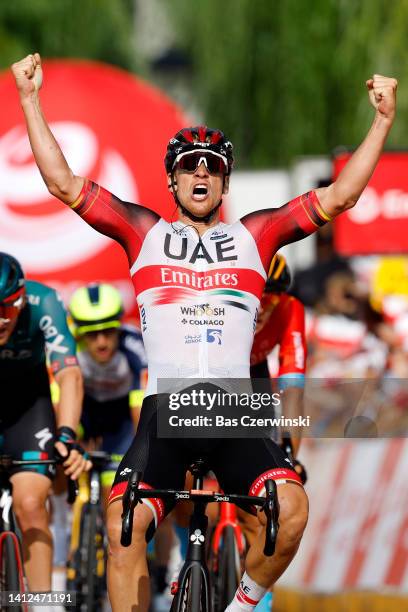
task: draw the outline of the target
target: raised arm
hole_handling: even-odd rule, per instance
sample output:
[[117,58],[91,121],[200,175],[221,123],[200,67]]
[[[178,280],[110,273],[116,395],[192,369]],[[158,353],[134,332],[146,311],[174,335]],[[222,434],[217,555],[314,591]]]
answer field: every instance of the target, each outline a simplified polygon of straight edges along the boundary
[[354,206],[365,188],[374,170],[382,152],[389,132],[395,119],[397,80],[379,75],[375,75],[365,83],[368,89],[369,99],[376,112],[372,125],[365,139],[352,156],[336,180],[329,187],[316,189],[316,193],[323,209],[329,216],[334,216]]
[[142,206],[123,201],[93,182],[82,177],[74,175],[68,164],[43,115],[40,104],[39,92],[43,79],[40,55],[36,53],[28,56],[19,62],[15,63],[12,67],[24,114],[31,146],[39,170],[50,193],[71,207],[77,214],[98,231],[119,242],[126,252],[131,267],[140,251],[145,235],[160,218],[157,214]]
[[31,146],[35,159],[43,179],[50,193],[66,203],[71,203],[77,198],[84,184],[84,178],[74,175],[65,158],[45,119],[41,109],[39,92],[43,79],[40,54],[36,53],[13,64],[11,68],[14,76],[24,114]]
[[397,83],[395,79],[374,75],[374,78],[366,81],[370,100],[376,111],[373,123],[366,137],[337,178],[329,187],[309,192],[292,200],[287,204],[278,208],[258,210],[243,217],[241,221],[256,241],[261,259],[266,272],[275,252],[284,245],[301,239],[312,233],[339,214],[355,205],[373,173],[382,151],[395,116]]

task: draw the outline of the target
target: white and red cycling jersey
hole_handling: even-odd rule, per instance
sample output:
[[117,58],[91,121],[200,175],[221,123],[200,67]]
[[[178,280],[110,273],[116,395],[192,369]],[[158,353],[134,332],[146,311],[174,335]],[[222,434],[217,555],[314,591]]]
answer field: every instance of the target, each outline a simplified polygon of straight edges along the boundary
[[170,224],[145,207],[122,201],[92,181],[87,180],[78,198],[71,206],[85,221],[102,233],[118,241],[126,251],[140,314],[141,325],[148,364],[148,380],[147,395],[157,393],[157,378],[249,378],[250,356],[259,305],[271,259],[278,249],[284,245],[309,235],[329,220],[313,191],[298,197],[280,208],[267,209],[248,214],[239,221],[229,225],[221,222],[211,227],[200,237],[193,227],[178,222]]
[[308,372],[310,377],[326,379],[347,378],[365,378],[368,372],[381,374],[386,366],[387,354],[387,346],[368,330],[367,326],[363,321],[355,320],[340,314],[325,314],[311,316],[308,321],[308,328],[307,337],[311,350],[312,356],[309,362]]

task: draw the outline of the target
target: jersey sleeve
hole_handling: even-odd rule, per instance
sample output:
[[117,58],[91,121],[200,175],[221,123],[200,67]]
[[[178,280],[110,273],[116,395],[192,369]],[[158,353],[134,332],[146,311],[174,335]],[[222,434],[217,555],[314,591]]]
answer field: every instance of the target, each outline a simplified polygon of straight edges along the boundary
[[242,218],[241,222],[251,234],[256,242],[261,259],[265,269],[267,272],[273,256],[281,246],[300,240],[313,233],[332,218],[324,212],[314,191],[310,191],[292,200],[279,208],[260,210],[249,214]]
[[39,322],[39,326],[42,332],[44,338],[46,355],[52,371],[54,375],[64,368],[68,366],[78,365],[76,354],[76,342],[69,329],[67,319],[67,313],[60,297],[53,289],[49,288],[47,292],[41,299],[41,312]]
[[130,266],[134,263],[140,251],[144,238],[149,230],[157,223],[160,218],[156,213],[140,205],[123,201],[89,179],[86,179],[80,194],[70,207],[90,225],[99,232],[117,241],[124,249],[127,255]]
[[278,376],[281,387],[294,386],[303,387],[306,367],[307,349],[305,335],[305,316],[304,307],[302,303],[291,295],[285,303],[280,324],[282,332],[279,341],[279,369]]

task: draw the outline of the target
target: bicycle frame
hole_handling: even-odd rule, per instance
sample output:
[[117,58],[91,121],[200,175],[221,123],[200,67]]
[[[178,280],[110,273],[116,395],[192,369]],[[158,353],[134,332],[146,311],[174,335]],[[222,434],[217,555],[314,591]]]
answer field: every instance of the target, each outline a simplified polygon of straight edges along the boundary
[[205,463],[202,459],[198,459],[190,468],[194,481],[193,488],[189,491],[145,489],[139,489],[139,483],[142,476],[141,472],[133,472],[128,481],[128,485],[122,500],[123,507],[121,543],[125,547],[131,545],[134,513],[135,506],[144,498],[157,498],[177,500],[188,500],[193,502],[194,507],[189,526],[189,538],[186,559],[179,576],[178,587],[171,609],[172,612],[181,612],[187,579],[190,575],[194,578],[192,590],[192,609],[199,611],[201,606],[202,612],[211,612],[211,598],[209,574],[205,557],[205,547],[208,519],[204,512],[209,502],[221,503],[225,502],[247,504],[251,506],[261,506],[267,517],[266,536],[264,554],[270,556],[274,555],[277,534],[279,526],[278,521],[279,512],[276,483],[269,479],[265,481],[266,498],[262,498],[251,496],[218,493],[202,489],[204,476],[206,472]]
[[12,512],[12,485],[8,478],[4,473],[0,472],[0,509],[1,513],[0,526],[0,532],[7,531],[16,531],[16,526],[14,516]]
[[[19,588],[20,592],[25,592],[25,582],[20,539],[17,534],[17,526],[12,507],[12,491],[13,487],[9,477],[9,471],[12,466],[32,466],[40,464],[45,465],[55,464],[56,460],[52,459],[48,460],[41,459],[29,460],[13,460],[10,456],[4,455],[0,455],[0,508],[1,512],[0,519],[0,563],[2,558],[4,545],[7,538],[11,538],[13,544],[17,566]],[[75,484],[70,480],[68,500],[72,500],[76,492]],[[28,604],[22,603],[20,607],[25,612],[28,610]]]
[[71,535],[70,554],[75,553],[81,543],[79,541],[80,521],[83,505],[88,502],[92,505],[99,505],[101,498],[101,489],[100,474],[103,466],[111,460],[110,455],[101,451],[93,451],[89,453],[92,465],[89,475],[89,484],[88,481],[88,476],[85,474],[86,480],[80,480],[79,491],[76,502],[73,508],[73,517]]
[[[205,513],[207,501],[195,500],[194,507],[189,523],[189,527],[188,542],[185,561],[180,571],[177,583],[177,586],[172,586],[172,593],[175,597],[172,607],[172,611],[177,612],[181,612],[183,603],[183,595],[185,591],[187,581],[190,575],[195,577],[192,590],[192,608],[200,611],[200,602],[202,605],[202,612],[211,612],[212,606],[209,572],[206,562],[206,542],[208,523],[208,518]],[[191,492],[201,491],[203,484],[203,475],[197,470],[193,475],[193,488]],[[197,577],[200,576],[200,580],[197,585]],[[202,580],[203,586],[200,585]]]
[[[103,451],[92,451],[90,455],[92,466],[88,477],[82,479],[77,502],[74,506],[70,546],[67,563],[67,581],[72,582],[72,588],[78,591],[78,602],[82,609],[83,604],[90,611],[95,609],[95,595],[96,591],[95,582],[105,570],[105,563],[104,556],[100,556],[96,551],[95,542],[90,534],[95,524],[96,518],[102,512],[101,501],[101,473],[106,465],[111,461],[111,456]],[[83,530],[84,512],[90,517],[85,540]],[[82,562],[85,557],[86,563]]]
[[[20,541],[17,535],[17,528],[12,506],[12,485],[6,473],[0,472],[0,555],[0,567],[2,562],[4,545],[7,538],[11,538],[17,563],[18,579],[21,591],[24,592],[24,572],[23,568],[21,546]],[[25,603],[22,607],[24,612],[27,612],[28,607]]]
[[221,502],[220,507],[220,515],[214,530],[212,542],[212,549],[215,554],[220,549],[220,543],[224,530],[227,526],[231,526],[233,528],[238,548],[239,554],[244,554],[244,542],[242,530],[237,520],[237,513],[235,505],[227,502]]

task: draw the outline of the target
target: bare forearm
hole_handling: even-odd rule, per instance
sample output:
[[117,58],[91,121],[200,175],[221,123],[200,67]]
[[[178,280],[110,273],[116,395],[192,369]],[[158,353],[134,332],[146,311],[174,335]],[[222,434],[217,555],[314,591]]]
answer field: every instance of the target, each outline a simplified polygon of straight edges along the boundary
[[83,393],[83,382],[81,373],[79,367],[74,366],[61,370],[56,376],[56,380],[60,388],[60,399],[57,411],[57,427],[66,426],[76,431],[79,424],[82,409]]
[[335,215],[354,206],[361,195],[374,171],[383,150],[387,137],[392,125],[391,122],[380,117],[376,117],[365,139],[354,153],[334,183],[327,188],[320,189],[316,190],[321,204],[326,211],[331,215]]
[[26,122],[28,134],[32,150],[37,164],[46,186],[53,195],[68,203],[74,200],[81,190],[83,183],[82,177],[75,177],[66,160],[42,113],[39,96],[37,91],[30,96],[21,100],[21,103]]

